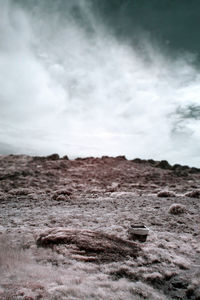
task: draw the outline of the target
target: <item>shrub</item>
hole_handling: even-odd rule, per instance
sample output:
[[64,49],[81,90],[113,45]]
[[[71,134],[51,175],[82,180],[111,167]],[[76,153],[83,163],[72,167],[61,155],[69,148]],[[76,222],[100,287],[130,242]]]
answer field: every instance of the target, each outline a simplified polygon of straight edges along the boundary
[[175,197],[176,195],[174,192],[168,191],[165,190],[164,192],[164,190],[157,193],[158,198],[159,197]]
[[47,155],[47,159],[52,160],[59,160],[59,155],[55,153],[56,154],[52,154],[48,156]]
[[67,197],[63,195],[60,195],[56,197],[56,200],[59,201],[67,201],[68,199],[68,195]]
[[5,192],[0,192],[0,201],[6,201],[7,199],[7,194],[3,193]]
[[59,189],[61,190],[56,190],[53,195],[52,198],[54,200],[59,200],[56,198],[59,198],[57,197],[61,195],[64,196],[62,195],[66,196],[66,197],[71,195],[72,193],[71,189]]
[[189,192],[184,195],[187,197],[196,198],[200,198],[200,190],[195,190],[190,192]]
[[14,189],[10,190],[10,194],[15,195],[19,195],[19,196],[23,195],[24,196],[30,194],[34,193],[33,192],[33,190],[29,188],[17,188],[19,189]]
[[181,205],[183,204],[178,204],[178,203],[176,204],[172,204],[169,209],[169,213],[172,214],[176,215],[181,214],[186,212],[186,210],[185,206]]
[[169,165],[168,161],[164,160],[159,161],[161,162],[157,162],[159,163],[155,166],[162,169],[166,169],[167,170],[172,168],[170,164]]
[[69,160],[69,157],[66,155],[64,155],[63,158],[65,160]]

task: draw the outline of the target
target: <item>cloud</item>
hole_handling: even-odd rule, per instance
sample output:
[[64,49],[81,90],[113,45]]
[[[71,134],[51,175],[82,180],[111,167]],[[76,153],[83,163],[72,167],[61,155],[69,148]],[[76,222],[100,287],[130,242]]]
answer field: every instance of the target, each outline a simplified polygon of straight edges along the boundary
[[[65,5],[65,15],[59,6],[51,8],[51,1],[47,9],[39,3],[34,7],[23,8],[12,1],[7,1],[1,12],[0,30],[3,34],[3,43],[0,47],[0,103],[1,107],[0,116],[1,123],[0,142],[7,143],[13,147],[13,152],[21,152],[31,154],[48,154],[52,152],[73,156],[104,155],[114,155],[125,154],[128,158],[141,157],[159,159],[168,159],[171,163],[176,162],[197,165],[196,151],[199,146],[199,119],[191,117],[189,121],[186,112],[197,105],[200,89],[198,73],[191,64],[191,57],[182,57],[178,60],[174,60],[165,55],[146,38],[142,42],[144,51],[141,56],[134,47],[120,41],[106,31],[103,25],[96,21],[91,11],[87,1],[75,1]],[[187,147],[183,146],[187,140]]]

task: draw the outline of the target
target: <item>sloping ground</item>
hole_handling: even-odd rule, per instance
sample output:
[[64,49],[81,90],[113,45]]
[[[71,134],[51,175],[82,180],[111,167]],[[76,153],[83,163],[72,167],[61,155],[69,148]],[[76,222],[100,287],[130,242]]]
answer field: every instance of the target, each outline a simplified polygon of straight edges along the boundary
[[[200,299],[200,199],[200,176],[199,169],[179,165],[171,166],[166,162],[144,161],[140,160],[128,161],[124,157],[112,158],[107,157],[70,160],[53,155],[49,157],[0,156],[0,299],[118,299]],[[146,243],[133,242],[129,239],[128,230],[131,224],[143,222],[150,230]]]

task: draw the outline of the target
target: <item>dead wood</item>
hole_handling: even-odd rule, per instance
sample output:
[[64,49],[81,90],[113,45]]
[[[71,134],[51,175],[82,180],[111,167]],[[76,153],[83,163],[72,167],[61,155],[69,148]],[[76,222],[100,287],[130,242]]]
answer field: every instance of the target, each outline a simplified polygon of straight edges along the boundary
[[97,232],[89,230],[81,230],[62,228],[55,228],[53,229],[47,230],[39,234],[36,240],[38,246],[46,247],[50,247],[57,251],[57,252],[61,253],[59,246],[65,245],[67,249],[69,254],[74,258],[85,261],[93,261],[97,262],[108,261],[118,261],[123,259],[128,256],[135,258],[138,254],[140,248],[138,244],[127,240],[125,240],[113,235],[109,235],[102,232]]

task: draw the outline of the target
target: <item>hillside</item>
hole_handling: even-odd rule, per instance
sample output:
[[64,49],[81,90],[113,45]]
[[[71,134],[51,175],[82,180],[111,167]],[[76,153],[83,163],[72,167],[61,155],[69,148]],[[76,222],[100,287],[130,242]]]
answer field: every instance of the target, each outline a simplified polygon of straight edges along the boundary
[[[34,157],[22,155],[0,156],[0,299],[34,300],[39,299],[65,300],[84,299],[159,299],[200,299],[200,173],[200,169],[177,165],[172,166],[166,161],[141,160],[141,159],[128,160],[124,157],[80,158],[70,161],[67,156],[61,158],[56,154],[46,157]],[[130,226],[137,223],[146,225],[150,230],[146,242],[133,241],[128,233]]]

